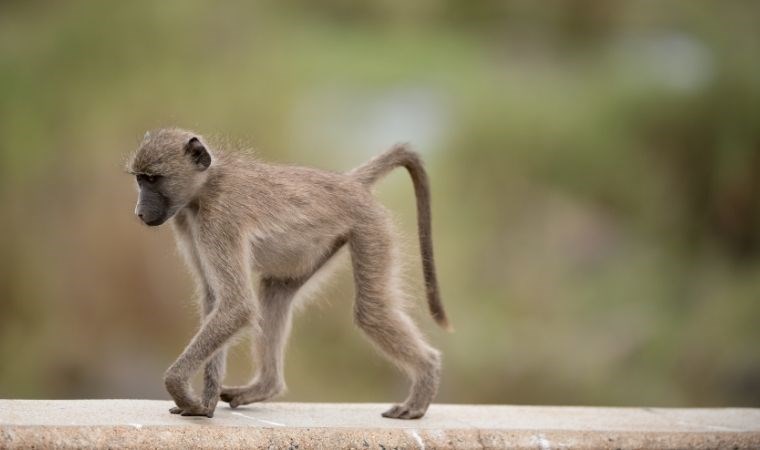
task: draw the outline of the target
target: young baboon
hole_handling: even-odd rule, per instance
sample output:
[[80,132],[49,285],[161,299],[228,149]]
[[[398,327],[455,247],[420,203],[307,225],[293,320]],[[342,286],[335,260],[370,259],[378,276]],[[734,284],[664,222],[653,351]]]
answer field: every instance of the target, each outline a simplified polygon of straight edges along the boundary
[[[212,417],[219,397],[233,408],[273,397],[284,390],[283,353],[290,328],[294,298],[301,287],[343,247],[349,246],[356,288],[354,310],[355,322],[388,358],[405,371],[413,383],[407,400],[383,413],[386,418],[415,419],[423,416],[437,391],[441,368],[440,353],[428,344],[402,307],[397,279],[393,237],[388,214],[369,191],[373,183],[396,167],[404,166],[411,175],[417,200],[418,229],[428,304],[434,320],[446,329],[449,325],[439,297],[432,250],[429,186],[419,155],[400,144],[348,173],[336,173],[308,168],[265,164],[246,154],[209,148],[198,134],[179,129],[162,129],[147,134],[128,164],[128,171],[135,175],[140,194],[135,213],[148,226],[158,226],[172,218],[177,241],[203,293],[203,320],[200,329],[166,373],[165,386],[177,405],[170,412],[190,416],[200,415]],[[222,387],[227,343],[245,327],[253,328],[253,352],[258,373],[247,386]],[[204,388],[200,400],[193,393],[188,380],[203,366]],[[253,274],[259,277],[258,292],[254,292]]]

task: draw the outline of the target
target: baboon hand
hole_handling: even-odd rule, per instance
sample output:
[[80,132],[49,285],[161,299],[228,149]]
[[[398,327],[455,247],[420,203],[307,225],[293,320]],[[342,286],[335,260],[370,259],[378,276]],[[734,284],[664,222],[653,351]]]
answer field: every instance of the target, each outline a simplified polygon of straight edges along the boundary
[[418,407],[416,408],[406,404],[402,404],[400,405],[396,405],[391,408],[383,413],[382,412],[382,416],[386,418],[390,418],[412,420],[421,418],[425,413],[428,407]]
[[214,414],[214,408],[203,407],[195,408],[190,408],[186,409],[177,406],[170,409],[169,412],[172,414],[179,414],[183,416],[204,416],[209,418],[213,418]]

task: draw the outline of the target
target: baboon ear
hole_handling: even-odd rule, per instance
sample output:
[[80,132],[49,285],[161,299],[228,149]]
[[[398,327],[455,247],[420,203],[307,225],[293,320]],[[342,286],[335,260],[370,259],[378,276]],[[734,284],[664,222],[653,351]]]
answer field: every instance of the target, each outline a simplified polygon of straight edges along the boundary
[[211,157],[204,145],[197,137],[192,137],[185,146],[185,152],[191,159],[198,169],[202,171],[206,170],[211,165]]

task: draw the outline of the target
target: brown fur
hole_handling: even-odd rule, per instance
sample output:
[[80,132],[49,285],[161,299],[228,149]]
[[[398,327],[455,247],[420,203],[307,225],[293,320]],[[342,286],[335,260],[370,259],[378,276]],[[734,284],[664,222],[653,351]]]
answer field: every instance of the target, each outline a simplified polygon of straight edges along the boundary
[[[350,249],[356,288],[355,321],[379,349],[408,374],[413,384],[407,400],[382,414],[387,417],[414,419],[424,415],[439,386],[440,353],[429,345],[402,307],[397,277],[395,242],[388,214],[369,191],[372,184],[395,167],[404,166],[409,170],[417,195],[419,236],[429,308],[437,323],[449,327],[440,299],[433,261],[428,180],[419,157],[404,146],[395,147],[353,171],[343,174],[307,168],[266,164],[242,153],[211,150],[211,166],[200,168],[188,158],[188,142],[197,134],[175,128],[149,133],[128,165],[132,173],[162,175],[161,193],[170,200],[168,208],[179,243],[204,295],[202,327],[166,374],[166,387],[177,405],[171,412],[212,417],[219,396],[233,407],[270,398],[284,391],[283,354],[291,324],[293,300],[301,287],[347,243]],[[249,325],[254,329],[254,353],[259,372],[247,386],[221,388],[226,347],[233,336]],[[204,394],[199,400],[189,388],[189,378],[204,366]],[[254,292],[252,274],[259,276],[258,292]]]

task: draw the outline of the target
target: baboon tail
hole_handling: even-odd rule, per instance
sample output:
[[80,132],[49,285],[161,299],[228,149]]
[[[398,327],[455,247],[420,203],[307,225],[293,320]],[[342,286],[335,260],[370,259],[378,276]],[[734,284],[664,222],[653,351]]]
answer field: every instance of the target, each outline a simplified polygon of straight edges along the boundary
[[397,144],[387,151],[377,156],[361,166],[351,171],[347,174],[368,187],[397,167],[405,167],[411,176],[415,192],[417,207],[418,231],[422,261],[423,272],[429,309],[434,320],[442,327],[448,331],[452,330],[441,301],[434,261],[431,228],[431,204],[428,178],[421,159],[417,153],[409,149],[407,144]]

